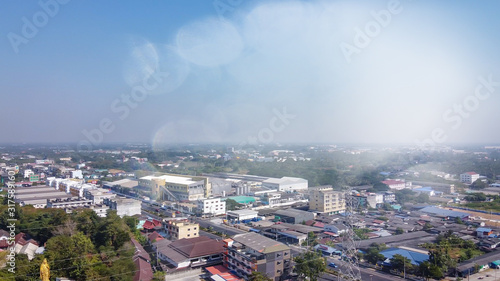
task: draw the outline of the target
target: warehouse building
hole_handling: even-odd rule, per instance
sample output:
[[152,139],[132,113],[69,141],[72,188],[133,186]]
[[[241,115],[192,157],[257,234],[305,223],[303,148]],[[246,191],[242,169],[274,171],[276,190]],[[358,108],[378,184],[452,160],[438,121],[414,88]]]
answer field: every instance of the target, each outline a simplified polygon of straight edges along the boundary
[[283,210],[279,210],[275,212],[276,219],[279,219],[279,221],[284,222],[295,224],[300,224],[307,221],[312,220],[314,220],[314,213],[306,211],[299,210],[291,208]]

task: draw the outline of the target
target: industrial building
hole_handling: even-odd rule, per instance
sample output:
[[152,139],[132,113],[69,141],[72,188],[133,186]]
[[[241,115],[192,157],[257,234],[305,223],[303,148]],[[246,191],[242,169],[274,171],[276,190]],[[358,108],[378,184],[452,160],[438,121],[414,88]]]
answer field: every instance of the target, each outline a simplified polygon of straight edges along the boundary
[[243,210],[228,211],[226,214],[227,214],[227,219],[231,221],[235,221],[239,222],[249,220],[251,220],[258,217],[258,211],[257,211],[245,209]]
[[211,197],[211,185],[209,182],[207,177],[199,177],[179,175],[163,174],[165,175],[156,176],[152,175],[143,177],[139,179],[139,186],[149,188],[152,192],[153,196],[162,200],[177,201],[181,201],[185,200],[194,201],[201,199]]
[[262,186],[270,189],[274,189],[278,191],[285,192],[291,192],[297,190],[307,190],[308,188],[308,181],[304,179],[300,178],[290,177],[283,177],[279,179],[277,178],[270,178],[262,182]]
[[314,213],[290,208],[291,209],[279,210],[275,212],[274,213],[277,220],[279,217],[279,221],[284,222],[295,224],[299,224],[310,220],[313,220],[315,217]]
[[35,187],[24,187],[16,188],[16,196],[15,201],[22,206],[31,205],[36,208],[43,208],[47,207],[47,201],[50,200],[60,199],[61,200],[66,200],[74,196],[57,190],[52,187],[42,186]]

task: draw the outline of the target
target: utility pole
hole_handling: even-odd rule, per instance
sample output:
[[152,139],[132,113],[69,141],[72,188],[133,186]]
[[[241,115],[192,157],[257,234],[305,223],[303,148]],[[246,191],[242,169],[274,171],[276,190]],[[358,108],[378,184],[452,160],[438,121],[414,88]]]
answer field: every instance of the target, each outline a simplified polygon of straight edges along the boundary
[[404,265],[404,280],[406,280],[406,266],[405,265],[406,257],[403,257]]

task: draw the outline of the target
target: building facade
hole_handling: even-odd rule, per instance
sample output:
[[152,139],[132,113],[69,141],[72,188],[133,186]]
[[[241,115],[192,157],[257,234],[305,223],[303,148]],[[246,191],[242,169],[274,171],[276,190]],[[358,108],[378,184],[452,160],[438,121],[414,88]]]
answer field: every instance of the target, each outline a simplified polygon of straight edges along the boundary
[[465,172],[467,173],[460,174],[460,181],[464,183],[470,184],[474,183],[478,178],[479,180],[480,175],[474,172]]
[[261,272],[273,280],[283,280],[288,279],[292,269],[290,248],[284,244],[256,233],[237,234],[231,239],[225,239],[224,263],[227,268],[231,270],[240,277],[248,281],[253,271]]
[[308,189],[308,182],[306,179],[291,177],[283,177],[281,178],[270,178],[262,182],[262,186],[269,189],[274,189],[278,191],[285,192],[290,192],[296,190],[304,190]]
[[183,201],[185,200],[194,201],[210,197],[211,193],[211,185],[209,182],[207,177],[198,177],[179,175],[163,174],[165,175],[157,176],[152,175],[143,177],[139,179],[139,186],[151,188],[153,196],[162,200],[177,201]]
[[141,212],[141,201],[133,199],[119,197],[115,198],[105,198],[102,202],[112,210],[116,210],[117,214],[121,217],[125,216],[125,215],[129,216],[133,216],[139,214],[140,216]]
[[199,237],[199,224],[195,223],[192,223],[188,221],[174,221],[170,220],[165,222],[164,223],[164,228],[167,233],[173,241],[185,238],[194,238]]
[[226,202],[221,200],[220,198],[211,198],[209,199],[204,199],[198,200],[197,205],[197,213],[203,215],[214,215],[212,216],[222,215],[226,213]]
[[314,189],[310,192],[309,203],[309,209],[318,213],[336,214],[339,213],[344,212],[346,207],[345,202],[345,193],[340,191],[334,191],[333,188],[318,188]]

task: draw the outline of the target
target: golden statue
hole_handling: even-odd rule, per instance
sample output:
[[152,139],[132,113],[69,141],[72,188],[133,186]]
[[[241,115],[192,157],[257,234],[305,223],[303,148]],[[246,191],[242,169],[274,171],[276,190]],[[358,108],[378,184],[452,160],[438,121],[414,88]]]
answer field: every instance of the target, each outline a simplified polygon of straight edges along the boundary
[[49,281],[50,279],[50,268],[46,258],[45,258],[42,263],[40,267],[40,277],[42,281]]

